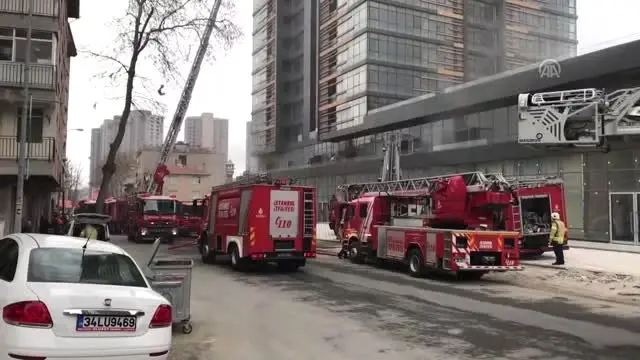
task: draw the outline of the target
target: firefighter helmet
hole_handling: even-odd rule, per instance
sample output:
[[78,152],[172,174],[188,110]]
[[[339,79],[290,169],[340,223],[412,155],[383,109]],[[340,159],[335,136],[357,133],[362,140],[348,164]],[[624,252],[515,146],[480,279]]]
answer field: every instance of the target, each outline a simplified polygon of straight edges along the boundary
[[554,211],[551,215],[551,219],[554,220],[560,220],[560,216],[559,213],[555,212]]

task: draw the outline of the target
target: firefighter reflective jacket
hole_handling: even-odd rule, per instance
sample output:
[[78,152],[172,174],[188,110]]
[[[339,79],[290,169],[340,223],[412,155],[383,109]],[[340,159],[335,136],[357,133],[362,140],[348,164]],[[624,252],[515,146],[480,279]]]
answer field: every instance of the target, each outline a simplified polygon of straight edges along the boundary
[[80,237],[86,238],[90,240],[97,240],[98,232],[96,228],[91,225],[86,225],[84,229],[82,231],[80,235]]
[[564,244],[566,240],[565,238],[566,230],[566,225],[560,220],[554,220],[551,226],[550,239],[552,243],[560,244]]

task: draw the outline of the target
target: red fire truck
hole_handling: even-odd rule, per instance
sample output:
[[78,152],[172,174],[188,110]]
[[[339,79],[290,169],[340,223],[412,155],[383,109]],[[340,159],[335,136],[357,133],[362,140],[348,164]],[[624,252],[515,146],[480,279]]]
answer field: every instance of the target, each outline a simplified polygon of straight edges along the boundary
[[85,200],[81,200],[78,202],[74,211],[75,214],[88,213],[96,213],[96,200],[86,199]]
[[[197,235],[201,232],[203,203],[204,199],[195,199],[191,201],[182,201],[180,204],[180,208],[178,220],[179,224],[179,234],[187,236]],[[192,202],[196,202],[195,206]]]
[[144,241],[153,241],[159,237],[171,243],[178,234],[178,218],[179,202],[174,196],[153,195],[146,193],[130,196],[128,200],[127,234],[129,241],[139,242]]
[[252,262],[266,263],[271,262],[276,263],[281,270],[294,271],[305,265],[307,259],[316,257],[316,240],[315,236],[316,216],[316,190],[312,187],[295,185],[289,180],[274,180],[266,175],[249,175],[245,180],[214,187],[209,197],[205,200],[203,222],[203,230],[197,241],[204,263],[214,263],[217,255],[230,255],[232,268],[243,269]]
[[[511,231],[516,231],[520,233],[520,254],[539,255],[552,250],[549,244],[549,240],[551,224],[551,212],[558,212],[562,220],[567,223],[565,200],[564,185],[562,178],[554,176],[534,176],[504,177],[499,174],[490,174],[488,178],[497,179],[509,183],[519,199],[519,204],[508,207],[505,228]],[[566,245],[564,249],[568,250],[570,246]]]
[[332,227],[348,249],[350,258],[360,264],[367,258],[407,262],[411,275],[418,276],[431,269],[477,278],[490,271],[503,271],[520,270],[518,244],[518,232],[510,231],[488,230],[498,228],[503,222],[505,209],[518,201],[508,185],[498,180],[489,180],[480,171],[436,177],[344,185],[339,186],[332,205],[333,219]]

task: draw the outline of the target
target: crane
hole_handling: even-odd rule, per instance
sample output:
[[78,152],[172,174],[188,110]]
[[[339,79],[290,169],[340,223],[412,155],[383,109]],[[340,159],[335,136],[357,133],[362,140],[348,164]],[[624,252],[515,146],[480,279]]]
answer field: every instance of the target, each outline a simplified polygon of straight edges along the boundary
[[640,135],[640,87],[620,89],[608,93],[603,89],[590,88],[534,93],[519,94],[518,101],[519,118],[518,129],[518,143],[530,145],[544,145],[551,146],[566,145],[576,147],[600,147],[607,151],[608,145],[606,140],[611,137],[630,135]]
[[[198,76],[208,48],[209,42],[215,26],[215,24],[222,0],[216,0],[211,11],[208,21],[203,34],[193,63],[188,76],[175,111],[173,118],[170,124],[169,131],[162,146],[159,160],[153,177],[147,184],[147,193],[162,194],[164,180],[170,173],[166,164],[175,144],[182,124],[187,111]],[[158,91],[162,91],[162,86]]]

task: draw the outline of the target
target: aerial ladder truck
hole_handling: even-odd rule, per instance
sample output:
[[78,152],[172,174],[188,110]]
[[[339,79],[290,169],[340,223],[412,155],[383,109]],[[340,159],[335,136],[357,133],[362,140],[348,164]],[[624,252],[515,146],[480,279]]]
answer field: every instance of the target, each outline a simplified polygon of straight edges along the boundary
[[479,171],[457,174],[410,179],[401,179],[399,148],[396,135],[391,135],[386,138],[385,155],[381,176],[377,182],[340,185],[331,200],[330,226],[342,242],[343,248],[340,254],[359,264],[369,259],[407,263],[411,276],[419,276],[428,270],[441,271],[467,277],[479,277],[488,272],[520,270],[518,243],[519,232],[504,230],[506,208],[519,202],[510,185],[500,178],[490,179]]
[[165,238],[170,244],[178,234],[178,227],[179,203],[174,196],[162,196],[164,179],[170,174],[166,163],[174,147],[194,90],[197,79],[208,48],[222,0],[216,0],[211,11],[194,60],[179,100],[167,135],[161,148],[160,157],[152,177],[143,179],[142,184],[142,191],[127,198],[127,233],[130,241],[142,241],[146,239]]
[[164,179],[170,174],[166,163],[174,147],[187,110],[189,106],[199,73],[206,54],[210,39],[213,32],[222,0],[216,0],[211,11],[208,21],[203,34],[194,60],[178,103],[166,137],[161,149],[160,156],[157,166],[152,178],[147,181],[146,188],[146,192],[157,195],[162,195]]

